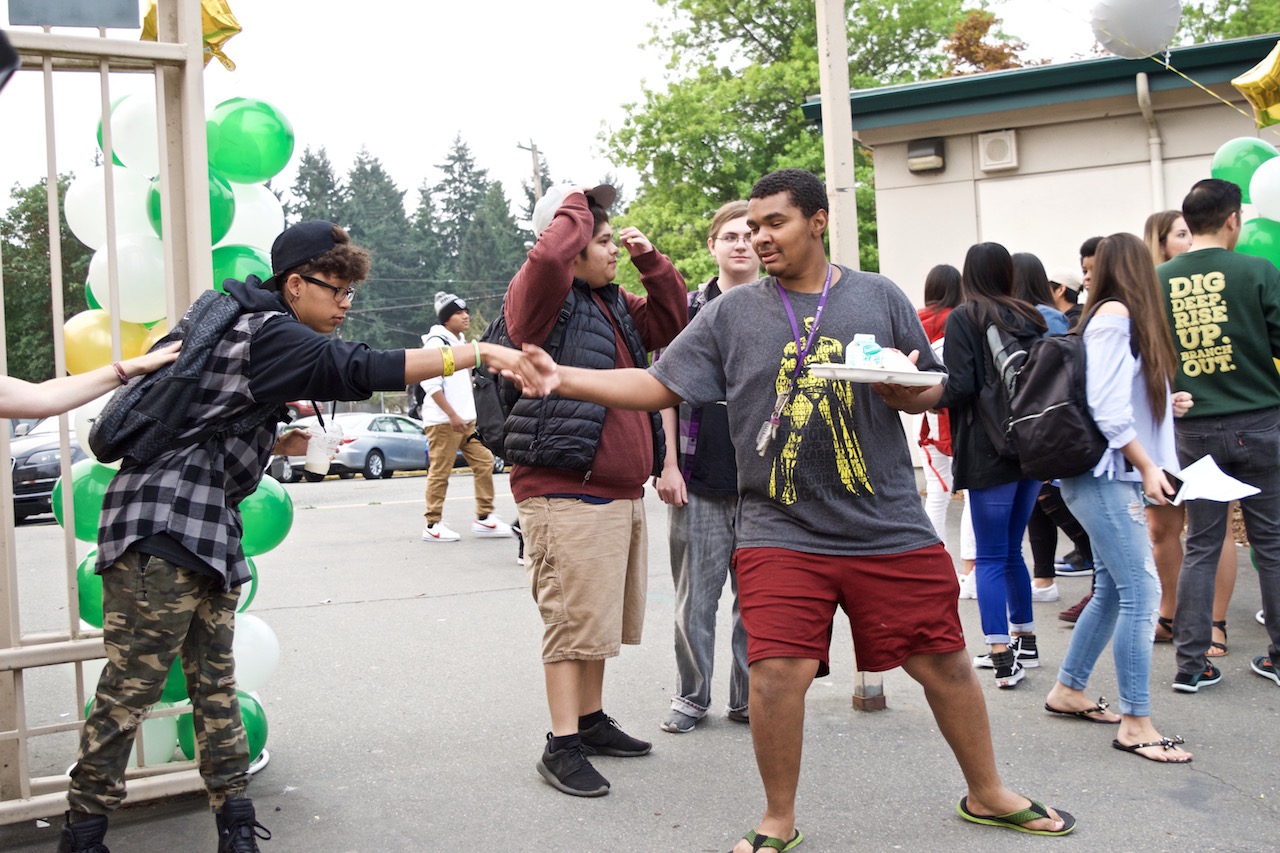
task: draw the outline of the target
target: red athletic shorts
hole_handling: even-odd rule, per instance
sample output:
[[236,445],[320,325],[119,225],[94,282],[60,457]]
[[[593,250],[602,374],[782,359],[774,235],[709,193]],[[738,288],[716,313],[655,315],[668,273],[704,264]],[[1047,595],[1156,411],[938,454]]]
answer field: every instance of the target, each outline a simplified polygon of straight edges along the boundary
[[800,658],[820,661],[818,677],[829,673],[829,650],[836,605],[841,606],[849,617],[858,670],[883,671],[898,667],[913,655],[947,653],[965,649],[965,641],[957,609],[958,583],[951,559],[941,543],[921,549],[897,554],[864,556],[812,554],[777,548],[749,548],[737,550],[734,557],[742,621],[748,633],[748,662],[771,658]]

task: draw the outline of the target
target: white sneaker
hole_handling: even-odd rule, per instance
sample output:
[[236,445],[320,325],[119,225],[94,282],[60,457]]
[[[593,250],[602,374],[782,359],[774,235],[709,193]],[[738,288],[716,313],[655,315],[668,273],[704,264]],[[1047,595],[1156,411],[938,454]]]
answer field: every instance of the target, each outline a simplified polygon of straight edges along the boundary
[[1032,597],[1033,602],[1053,602],[1058,601],[1060,597],[1058,588],[1055,582],[1046,587],[1037,587],[1033,585],[1031,589]]
[[446,526],[442,521],[437,523],[425,526],[423,530],[422,537],[423,541],[440,542],[450,542],[457,541],[461,538],[459,534]]
[[503,538],[512,538],[514,534],[510,525],[504,522],[492,513],[482,519],[478,518],[473,521],[472,531],[476,536]]
[[958,598],[962,600],[967,599],[976,600],[977,596],[976,587],[976,572],[970,572],[969,574],[960,576],[960,589]]

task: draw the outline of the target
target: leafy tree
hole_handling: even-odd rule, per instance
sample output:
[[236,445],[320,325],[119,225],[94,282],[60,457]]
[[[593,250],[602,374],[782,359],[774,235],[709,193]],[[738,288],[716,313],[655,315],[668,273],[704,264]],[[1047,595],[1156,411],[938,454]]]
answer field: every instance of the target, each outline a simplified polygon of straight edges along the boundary
[[1280,0],[1201,0],[1197,2],[1184,3],[1179,35],[1179,41],[1196,43],[1258,35],[1280,31]]
[[490,183],[485,170],[478,167],[468,147],[457,134],[443,164],[437,165],[444,177],[434,188],[434,198],[438,206],[437,229],[444,255],[447,260],[447,278],[454,278],[465,234],[488,191]]
[[[756,179],[777,168],[794,167],[824,171],[821,130],[804,119],[799,105],[820,88],[813,0],[780,0],[771,4],[737,0],[657,0],[673,14],[670,23],[658,27],[652,44],[672,56],[665,90],[646,90],[641,103],[629,105],[630,116],[605,142],[612,158],[640,172],[640,188],[624,219],[644,231],[693,280],[711,267],[705,248],[706,217],[724,202],[745,196]],[[849,7],[850,78],[856,88],[941,76],[948,63],[938,34],[950,32],[962,16],[962,0],[869,0]],[[855,171],[858,181],[860,263],[864,269],[878,269],[869,152],[857,151]]]
[[377,348],[391,348],[418,344],[421,330],[406,322],[405,309],[420,307],[423,299],[416,253],[412,244],[406,237],[411,231],[404,205],[404,192],[397,187],[378,159],[362,148],[348,174],[344,223],[354,242],[370,250],[372,261],[370,276],[348,316],[343,333],[346,338],[364,341]]
[[285,204],[286,219],[289,224],[318,219],[342,223],[345,217],[344,210],[345,190],[336,176],[323,145],[314,154],[309,146],[304,149],[299,161],[298,173],[291,192],[294,201]]
[[[9,374],[35,383],[54,377],[48,217],[47,209],[46,178],[28,187],[14,186],[11,192],[12,205],[0,222],[0,256],[4,285],[5,343]],[[59,229],[63,291],[63,320],[86,309],[84,285],[92,252],[72,235],[63,217]],[[60,210],[71,178],[59,175],[57,185]]]
[[969,9],[956,25],[944,48],[949,55],[948,72],[951,76],[988,71],[1010,69],[1038,63],[1025,61],[1018,55],[1028,48],[1022,41],[1012,40],[998,29],[999,19],[986,9]]

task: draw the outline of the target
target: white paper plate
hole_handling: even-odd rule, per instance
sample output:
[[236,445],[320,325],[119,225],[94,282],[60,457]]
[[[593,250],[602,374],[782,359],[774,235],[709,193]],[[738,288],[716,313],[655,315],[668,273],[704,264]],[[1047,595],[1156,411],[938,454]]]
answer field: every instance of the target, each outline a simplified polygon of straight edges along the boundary
[[812,375],[820,378],[841,380],[859,383],[886,383],[907,386],[932,386],[940,384],[946,378],[944,373],[925,371],[900,371],[881,368],[853,367],[839,364],[827,363],[810,366],[809,370]]

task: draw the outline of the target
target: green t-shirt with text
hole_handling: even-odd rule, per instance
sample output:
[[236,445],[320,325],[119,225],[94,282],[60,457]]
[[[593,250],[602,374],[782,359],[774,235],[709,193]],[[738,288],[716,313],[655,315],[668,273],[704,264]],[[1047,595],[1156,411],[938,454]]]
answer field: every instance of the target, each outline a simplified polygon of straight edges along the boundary
[[1156,268],[1173,337],[1176,365],[1174,383],[1177,390],[1191,392],[1195,403],[1186,418],[1218,417],[1280,406],[1280,376],[1272,359],[1280,356],[1280,269],[1265,259],[1215,247],[1185,252]]

